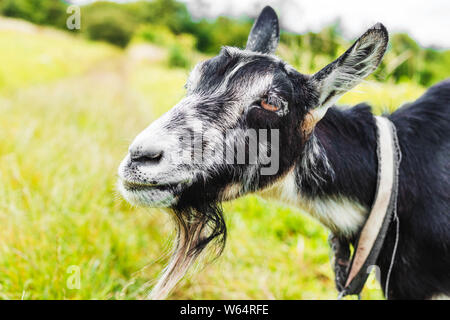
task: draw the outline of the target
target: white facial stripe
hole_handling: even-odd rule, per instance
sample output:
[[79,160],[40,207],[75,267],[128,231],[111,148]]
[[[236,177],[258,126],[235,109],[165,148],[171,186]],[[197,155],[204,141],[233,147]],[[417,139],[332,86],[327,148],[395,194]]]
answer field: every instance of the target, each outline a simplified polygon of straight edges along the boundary
[[[233,47],[225,47],[225,50],[232,56],[238,56],[242,59],[226,76],[223,80],[221,85],[216,91],[213,95],[219,95],[223,93],[229,85],[229,81],[237,71],[250,62],[256,57],[268,57],[275,62],[280,62],[280,59],[274,55],[270,54],[257,53],[252,51],[247,50],[243,50]],[[194,88],[198,85],[200,79],[202,74],[202,67],[204,64],[204,62],[199,62],[194,68],[191,72],[188,79],[189,87]],[[254,85],[250,87],[255,87]]]
[[232,77],[237,71],[248,63],[248,61],[242,61],[236,66],[235,66],[233,70],[228,73],[226,77],[223,81],[221,85],[216,91],[214,94],[215,96],[222,95],[226,90],[229,84],[229,82]]
[[266,53],[256,52],[251,50],[245,49],[244,50],[234,47],[226,47],[227,50],[230,54],[235,55],[240,55],[246,57],[259,57],[257,56],[264,57],[270,57],[273,61],[278,62],[282,61],[280,58],[275,55],[270,53]]

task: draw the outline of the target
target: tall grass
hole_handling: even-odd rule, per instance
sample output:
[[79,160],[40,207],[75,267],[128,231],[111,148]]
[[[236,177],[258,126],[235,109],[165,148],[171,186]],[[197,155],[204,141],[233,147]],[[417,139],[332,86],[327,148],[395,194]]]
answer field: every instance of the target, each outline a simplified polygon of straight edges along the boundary
[[110,46],[103,44],[95,44],[72,37],[68,37],[64,33],[55,31],[50,32],[32,33],[21,33],[5,30],[0,30],[1,65],[0,70],[0,92],[8,92],[26,85],[38,84],[48,82],[69,75],[81,74],[87,70],[91,65],[108,56],[111,57],[118,54],[118,50]]
[[[132,208],[121,199],[115,190],[116,170],[132,138],[154,119],[177,102],[184,92],[185,71],[166,67],[156,62],[132,62],[126,52],[68,37],[63,39],[37,35],[30,38],[22,34],[0,32],[0,73],[2,81],[0,85],[0,219],[0,297],[6,299],[130,299],[143,298],[166,261],[172,230],[165,213],[159,210]],[[224,254],[216,263],[204,266],[181,282],[170,298],[221,299],[331,299],[336,297],[329,259],[326,230],[303,212],[250,196],[224,205],[229,229],[229,240]],[[364,100],[374,103],[378,111],[394,108],[403,102],[418,97],[423,89],[413,85],[395,86],[376,83],[358,87],[362,93],[349,93],[342,99],[346,104]],[[80,287],[74,289],[70,284],[73,267],[80,272]],[[381,298],[380,291],[372,286],[364,292],[364,298]],[[48,64],[39,64],[42,57],[52,57]]]

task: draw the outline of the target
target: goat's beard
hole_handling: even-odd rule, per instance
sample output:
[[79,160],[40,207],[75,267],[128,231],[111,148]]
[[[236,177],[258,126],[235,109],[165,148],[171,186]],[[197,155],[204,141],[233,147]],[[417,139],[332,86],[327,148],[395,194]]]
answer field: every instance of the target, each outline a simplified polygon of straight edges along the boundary
[[149,299],[156,300],[165,299],[171,291],[186,273],[203,252],[211,253],[213,258],[220,256],[223,251],[226,240],[226,227],[220,203],[209,203],[207,204],[185,207],[180,206],[172,209],[173,213],[172,215],[176,228],[176,237],[171,258],[149,295]]

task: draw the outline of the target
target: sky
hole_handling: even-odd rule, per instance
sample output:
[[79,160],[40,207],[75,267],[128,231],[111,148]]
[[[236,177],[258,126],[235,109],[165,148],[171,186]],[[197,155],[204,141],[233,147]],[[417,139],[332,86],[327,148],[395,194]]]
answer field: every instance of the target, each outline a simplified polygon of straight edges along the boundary
[[[214,18],[221,15],[237,17],[247,16],[255,17],[265,5],[271,5],[277,12],[279,16],[281,27],[286,30],[301,33],[308,31],[318,32],[325,26],[339,20],[344,36],[350,39],[355,38],[377,22],[383,23],[390,32],[406,32],[423,46],[429,46],[450,49],[450,0],[224,0],[220,1],[214,0],[180,0],[187,4],[192,15],[196,18]],[[116,0],[116,2],[126,2],[130,0]],[[91,0],[81,0],[87,2]]]

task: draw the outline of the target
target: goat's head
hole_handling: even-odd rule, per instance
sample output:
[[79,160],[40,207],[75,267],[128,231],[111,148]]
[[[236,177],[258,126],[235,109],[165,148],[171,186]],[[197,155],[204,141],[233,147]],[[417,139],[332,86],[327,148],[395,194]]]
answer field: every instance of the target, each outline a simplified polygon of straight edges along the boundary
[[303,75],[274,55],[279,39],[278,19],[272,8],[265,7],[252,28],[245,50],[224,46],[219,55],[197,65],[191,73],[186,85],[187,93],[185,98],[136,137],[119,168],[119,188],[124,197],[133,204],[157,207],[169,207],[173,209],[178,232],[176,248],[171,262],[153,292],[156,298],[162,298],[183,274],[194,259],[211,240],[217,244],[220,252],[225,240],[225,226],[219,204],[222,200],[229,200],[270,186],[293,168],[316,124],[337,98],[375,70],[386,49],[388,38],[386,29],[379,23],[361,36],[342,56],[312,76]]

